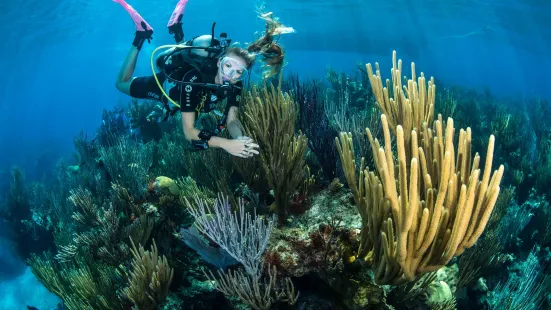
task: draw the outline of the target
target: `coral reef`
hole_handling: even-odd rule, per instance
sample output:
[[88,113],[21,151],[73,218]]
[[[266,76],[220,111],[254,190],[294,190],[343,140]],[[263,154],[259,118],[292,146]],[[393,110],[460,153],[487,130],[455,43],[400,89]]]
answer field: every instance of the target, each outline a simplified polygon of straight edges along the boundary
[[[549,188],[551,181],[551,108],[544,99],[500,99],[489,93],[447,86],[436,88],[434,79],[417,74],[413,63],[410,78],[403,78],[402,62],[393,54],[391,76],[384,82],[378,65],[360,64],[352,75],[327,68],[326,80],[302,80],[296,75],[266,80],[243,91],[239,116],[245,134],[260,144],[260,155],[249,159],[233,158],[220,148],[191,153],[180,129],[179,114],[160,122],[164,116],[153,101],[136,101],[103,113],[101,123],[94,138],[82,132],[75,134],[73,158],[59,160],[46,179],[28,180],[22,167],[13,167],[0,203],[0,218],[13,239],[17,252],[47,289],[61,298],[66,309],[491,309],[550,309],[551,215]],[[196,121],[200,128],[215,126],[220,116],[204,115]]]

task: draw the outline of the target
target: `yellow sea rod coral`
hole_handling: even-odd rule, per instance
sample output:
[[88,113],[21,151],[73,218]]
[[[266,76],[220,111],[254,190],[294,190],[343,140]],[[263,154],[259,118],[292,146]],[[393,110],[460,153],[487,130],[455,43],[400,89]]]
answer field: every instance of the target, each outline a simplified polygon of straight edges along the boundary
[[[439,114],[438,121],[433,118],[434,112],[435,86],[432,77],[426,87],[424,74],[415,81],[415,67],[412,63],[412,79],[407,81],[407,86],[402,86],[401,61],[397,61],[393,53],[392,85],[388,79],[384,88],[378,65],[374,74],[371,65],[367,65],[368,74],[379,107],[383,113],[381,117],[384,136],[384,146],[372,136],[370,129],[366,129],[374,157],[375,169],[371,171],[362,162],[357,176],[351,133],[341,133],[336,142],[347,180],[362,218],[362,227],[359,257],[371,257],[375,269],[376,281],[381,284],[398,284],[414,280],[423,274],[443,267],[455,256],[460,255],[467,248],[473,246],[483,232],[498,197],[504,168],[502,164],[497,171],[491,172],[495,138],[490,136],[484,171],[479,168],[480,157],[477,153],[472,159],[471,148],[472,134],[470,128],[460,130],[457,149],[454,145],[454,122],[450,117],[445,123]],[[393,148],[391,133],[395,135]]]

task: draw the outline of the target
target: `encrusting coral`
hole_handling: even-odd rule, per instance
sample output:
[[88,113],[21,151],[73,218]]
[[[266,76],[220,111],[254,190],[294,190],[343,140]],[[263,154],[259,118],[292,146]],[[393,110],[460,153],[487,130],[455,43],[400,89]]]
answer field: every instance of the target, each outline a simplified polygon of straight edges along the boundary
[[179,195],[180,189],[177,183],[172,179],[168,177],[164,176],[158,176],[153,183],[153,185],[154,189],[164,194],[169,193],[173,195]]
[[[435,85],[432,78],[428,83],[428,89],[423,74],[416,80],[414,63],[412,66],[412,78],[407,81],[407,86],[402,85],[401,60],[397,62],[395,51],[393,55],[392,86],[388,79],[384,88],[378,65],[374,74],[370,63],[366,65],[369,78],[379,107],[383,113],[381,117],[384,136],[384,145],[372,137],[370,129],[365,128],[374,156],[375,170],[371,171],[361,162],[357,176],[351,135],[343,132],[336,141],[346,177],[362,219],[361,245],[358,254],[374,264],[376,282],[380,284],[398,284],[414,280],[423,274],[439,269],[476,242],[484,230],[499,194],[500,184],[504,169],[503,165],[490,177],[493,157],[494,137],[490,136],[484,171],[481,180],[480,159],[478,153],[471,159],[471,129],[460,130],[458,148],[453,147],[455,130],[452,118],[434,120]],[[396,155],[393,151],[391,132],[395,135]]]

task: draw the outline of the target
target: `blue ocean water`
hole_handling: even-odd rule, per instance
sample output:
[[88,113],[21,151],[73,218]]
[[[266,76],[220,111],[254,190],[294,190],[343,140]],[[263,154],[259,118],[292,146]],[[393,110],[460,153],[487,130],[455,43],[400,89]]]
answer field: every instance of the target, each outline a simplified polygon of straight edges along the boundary
[[[217,21],[217,32],[226,31],[234,41],[248,42],[252,40],[255,32],[263,30],[263,22],[257,18],[257,8],[263,5],[267,11],[273,11],[283,23],[294,28],[298,32],[283,37],[282,42],[287,54],[286,72],[300,73],[302,77],[324,75],[327,65],[341,71],[354,72],[356,61],[379,62],[384,70],[389,70],[392,51],[396,50],[406,65],[414,61],[418,69],[446,84],[455,84],[477,89],[489,89],[495,96],[537,96],[550,99],[551,71],[551,2],[532,0],[441,1],[429,0],[359,0],[323,1],[317,0],[241,1],[190,0],[185,12],[184,29],[187,37],[209,33],[212,22]],[[81,128],[91,132],[98,126],[103,108],[107,109],[130,99],[115,89],[115,77],[133,39],[134,27],[124,10],[117,4],[109,0],[84,1],[80,0],[55,1],[49,0],[5,0],[0,3],[0,147],[0,186],[9,178],[9,167],[16,163],[26,169],[30,178],[41,176],[44,168],[71,150],[73,137]],[[137,75],[150,73],[149,56],[156,46],[174,42],[165,27],[176,1],[129,1],[155,29],[154,40],[143,48],[136,71]],[[20,268],[19,275],[3,280],[0,286],[0,309],[20,309],[27,302],[43,297],[42,305],[47,305],[51,300],[26,268]],[[7,265],[3,263],[12,257],[7,246],[0,255],[0,269]]]
[[[414,60],[418,67],[441,82],[479,88],[488,88],[496,95],[528,95],[549,96],[548,87],[551,76],[551,61],[548,56],[551,42],[551,6],[548,1],[408,1],[392,0],[327,2],[323,1],[240,1],[190,0],[185,12],[184,29],[187,37],[209,33],[212,22],[217,21],[217,31],[225,31],[236,41],[244,42],[251,41],[255,32],[263,30],[263,23],[256,15],[256,8],[263,4],[268,11],[274,11],[284,23],[295,28],[297,33],[282,38],[288,57],[287,72],[321,76],[328,65],[338,70],[355,71],[355,61],[379,62],[384,69],[389,67],[392,50],[396,50],[406,65]],[[35,164],[36,156],[49,157],[51,152],[62,152],[70,144],[73,133],[82,128],[92,130],[97,124],[102,108],[111,107],[121,100],[129,100],[115,89],[114,82],[120,65],[132,42],[134,29],[130,19],[119,5],[109,0],[89,1],[10,1],[0,3],[0,31],[3,43],[0,49],[0,82],[0,145],[11,147],[0,155],[0,163],[22,162],[26,165]],[[137,74],[149,73],[148,56],[156,46],[174,42],[165,27],[176,1],[149,1],[137,0],[130,2],[155,29],[154,42],[145,45],[139,60]]]

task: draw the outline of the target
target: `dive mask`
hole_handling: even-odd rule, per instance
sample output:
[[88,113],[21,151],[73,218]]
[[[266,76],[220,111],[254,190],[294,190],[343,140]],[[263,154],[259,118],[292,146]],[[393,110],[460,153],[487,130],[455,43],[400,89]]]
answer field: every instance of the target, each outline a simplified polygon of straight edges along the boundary
[[248,72],[247,68],[243,66],[239,61],[231,57],[225,56],[227,57],[223,57],[220,63],[220,69],[223,78],[229,79],[233,81],[239,81],[243,80],[247,76]]

